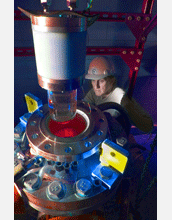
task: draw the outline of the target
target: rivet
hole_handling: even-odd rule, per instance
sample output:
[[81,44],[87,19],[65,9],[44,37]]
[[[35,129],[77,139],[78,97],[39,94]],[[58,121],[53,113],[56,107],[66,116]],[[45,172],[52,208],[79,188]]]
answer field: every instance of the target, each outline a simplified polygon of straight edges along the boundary
[[141,19],[141,17],[139,15],[137,18],[137,21],[140,21]]
[[131,55],[135,55],[133,54],[136,52],[132,51],[130,53]]
[[142,55],[142,51],[139,51],[138,54],[141,55]]
[[128,20],[131,21],[132,20],[132,16],[128,16]]
[[146,21],[150,21],[150,17],[146,17],[145,19]]
[[140,63],[141,60],[139,59],[137,59],[136,62]]
[[135,66],[135,70],[138,70],[140,68],[136,67]]
[[146,40],[146,37],[142,37],[141,40],[144,41]]
[[126,51],[121,52],[124,54],[125,54],[128,52]]

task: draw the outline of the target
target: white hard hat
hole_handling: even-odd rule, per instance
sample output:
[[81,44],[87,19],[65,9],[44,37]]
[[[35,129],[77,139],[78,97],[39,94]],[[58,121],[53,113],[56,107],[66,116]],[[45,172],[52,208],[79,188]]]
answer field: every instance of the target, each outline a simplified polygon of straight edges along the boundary
[[89,66],[88,74],[86,74],[85,78],[88,79],[94,80],[98,80],[114,74],[115,72],[115,70],[113,62],[105,57],[101,56],[99,57],[97,57],[92,60]]

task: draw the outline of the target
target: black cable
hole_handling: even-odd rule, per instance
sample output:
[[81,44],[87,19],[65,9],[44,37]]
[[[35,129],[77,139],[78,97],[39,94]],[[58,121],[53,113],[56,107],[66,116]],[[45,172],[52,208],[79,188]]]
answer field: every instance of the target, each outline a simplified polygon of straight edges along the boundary
[[131,124],[127,113],[122,106],[117,103],[111,102],[106,102],[108,103],[104,103],[96,106],[102,111],[104,111],[110,109],[114,109],[118,111],[119,111],[122,116],[123,117],[118,116],[120,117],[116,118],[117,122],[118,120],[120,124],[121,124],[127,135],[128,136],[130,132]]
[[157,181],[157,176],[155,176],[150,183],[145,191],[143,193],[141,197],[140,195],[140,197],[137,201],[135,208],[137,211],[138,207],[139,209],[140,203],[148,193],[152,187]]
[[[145,163],[143,167],[143,170],[139,181],[139,185],[137,189],[136,200],[135,209],[138,209],[140,201],[141,201],[143,199],[143,195],[142,194],[142,199],[140,200],[139,197],[140,192],[142,183],[144,178],[145,178],[145,175],[148,168],[149,163],[153,154],[154,150],[157,145],[157,135],[156,135],[153,142],[150,146],[151,146],[151,149]],[[157,177],[154,177],[150,184],[149,184],[147,188],[143,194],[144,194],[148,191],[150,190],[148,189],[152,187],[152,184],[154,184],[156,179],[156,178]]]

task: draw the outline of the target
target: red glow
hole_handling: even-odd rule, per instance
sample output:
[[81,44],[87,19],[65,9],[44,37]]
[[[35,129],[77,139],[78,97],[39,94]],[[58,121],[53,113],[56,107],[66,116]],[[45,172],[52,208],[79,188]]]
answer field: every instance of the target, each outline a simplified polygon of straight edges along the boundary
[[77,113],[74,119],[64,122],[57,122],[51,119],[50,118],[49,125],[49,129],[51,133],[59,137],[67,138],[70,137],[74,137],[78,135],[84,131],[86,127],[86,122],[84,118],[80,115]]

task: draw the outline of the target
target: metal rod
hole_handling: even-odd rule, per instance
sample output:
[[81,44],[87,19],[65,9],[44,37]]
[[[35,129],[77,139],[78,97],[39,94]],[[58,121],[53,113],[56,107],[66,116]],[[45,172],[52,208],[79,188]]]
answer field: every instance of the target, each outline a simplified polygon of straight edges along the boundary
[[151,14],[152,12],[154,1],[155,0],[144,0],[142,6],[142,13],[147,14]]

